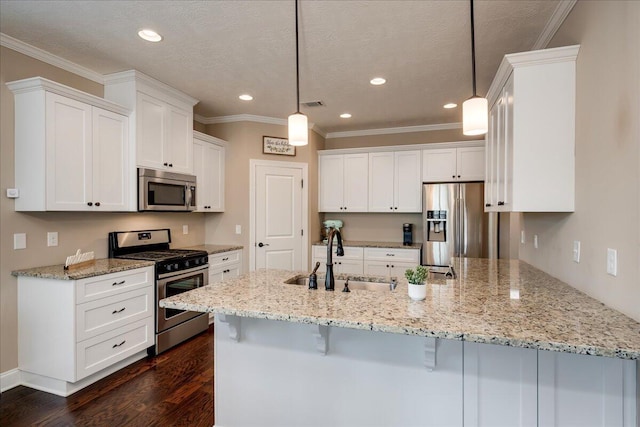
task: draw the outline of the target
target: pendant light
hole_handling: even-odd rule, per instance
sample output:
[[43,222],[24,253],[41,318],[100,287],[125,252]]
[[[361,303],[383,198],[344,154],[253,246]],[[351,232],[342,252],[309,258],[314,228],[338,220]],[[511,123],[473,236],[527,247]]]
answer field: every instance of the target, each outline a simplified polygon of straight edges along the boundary
[[471,30],[472,69],[473,79],[473,96],[466,100],[463,104],[463,135],[482,135],[487,133],[488,127],[488,104],[487,99],[477,96],[476,89],[475,45],[474,30],[474,23],[473,0],[470,0]]
[[300,112],[299,81],[299,56],[298,33],[298,0],[294,0],[295,4],[295,26],[296,48],[296,112],[288,117],[288,136],[289,144],[293,146],[303,146],[308,144],[308,123],[307,116]]

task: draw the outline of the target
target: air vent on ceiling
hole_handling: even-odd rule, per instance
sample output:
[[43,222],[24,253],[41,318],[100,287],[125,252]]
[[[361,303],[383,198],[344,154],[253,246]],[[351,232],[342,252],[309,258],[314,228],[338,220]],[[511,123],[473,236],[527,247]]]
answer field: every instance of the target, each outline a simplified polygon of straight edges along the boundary
[[302,105],[306,107],[317,107],[324,106],[324,104],[322,101],[319,100],[315,101],[303,102]]

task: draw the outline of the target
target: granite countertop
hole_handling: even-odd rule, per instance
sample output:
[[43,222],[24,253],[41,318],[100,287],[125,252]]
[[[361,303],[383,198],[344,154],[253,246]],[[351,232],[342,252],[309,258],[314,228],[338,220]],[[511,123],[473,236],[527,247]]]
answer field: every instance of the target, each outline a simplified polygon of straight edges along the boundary
[[76,280],[139,268],[152,266],[156,263],[149,261],[109,258],[105,259],[96,259],[95,264],[90,266],[74,270],[64,270],[64,264],[32,268],[12,271],[12,275],[17,277],[22,276],[61,280]]
[[349,293],[324,291],[320,277],[318,290],[310,290],[303,286],[284,284],[285,280],[295,276],[305,277],[309,273],[277,270],[260,270],[159,301],[162,307],[286,321],[378,331],[573,353],[597,355],[627,359],[640,359],[640,323],[610,308],[581,292],[522,261],[514,260],[455,259],[454,266],[457,275],[456,279],[429,278],[425,301],[412,301],[407,297],[407,280],[401,277],[394,292],[386,292],[353,290]]
[[206,251],[210,255],[226,252],[237,250],[242,250],[244,246],[238,245],[229,245],[207,244],[202,244],[204,245],[199,245],[182,248],[180,249],[201,250]]
[[[405,245],[401,242],[388,242],[366,241],[347,240],[343,240],[343,246],[352,247],[384,248],[401,249],[421,249],[423,243],[414,243],[411,245]],[[318,241],[311,244],[314,245],[321,245],[326,246],[328,242]],[[334,245],[337,244],[337,240],[334,238]]]

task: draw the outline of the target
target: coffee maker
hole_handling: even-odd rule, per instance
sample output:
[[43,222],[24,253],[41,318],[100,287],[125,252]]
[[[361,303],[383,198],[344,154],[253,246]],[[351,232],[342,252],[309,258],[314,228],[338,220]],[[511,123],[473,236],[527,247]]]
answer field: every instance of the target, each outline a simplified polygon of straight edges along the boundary
[[404,223],[403,226],[403,245],[408,246],[412,245],[413,243],[412,224],[408,223]]

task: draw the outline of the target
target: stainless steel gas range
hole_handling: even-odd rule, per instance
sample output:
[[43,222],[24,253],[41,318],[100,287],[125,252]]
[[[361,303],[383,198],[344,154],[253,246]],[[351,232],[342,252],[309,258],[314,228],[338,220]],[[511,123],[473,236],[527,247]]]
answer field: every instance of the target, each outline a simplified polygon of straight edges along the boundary
[[171,236],[169,229],[158,229],[109,233],[109,257],[146,260],[155,262],[156,291],[155,305],[156,319],[156,345],[148,350],[150,355],[158,354],[203,331],[208,328],[208,314],[159,307],[158,301],[167,297],[191,290],[208,284],[208,255],[206,251],[175,249],[170,249]]

